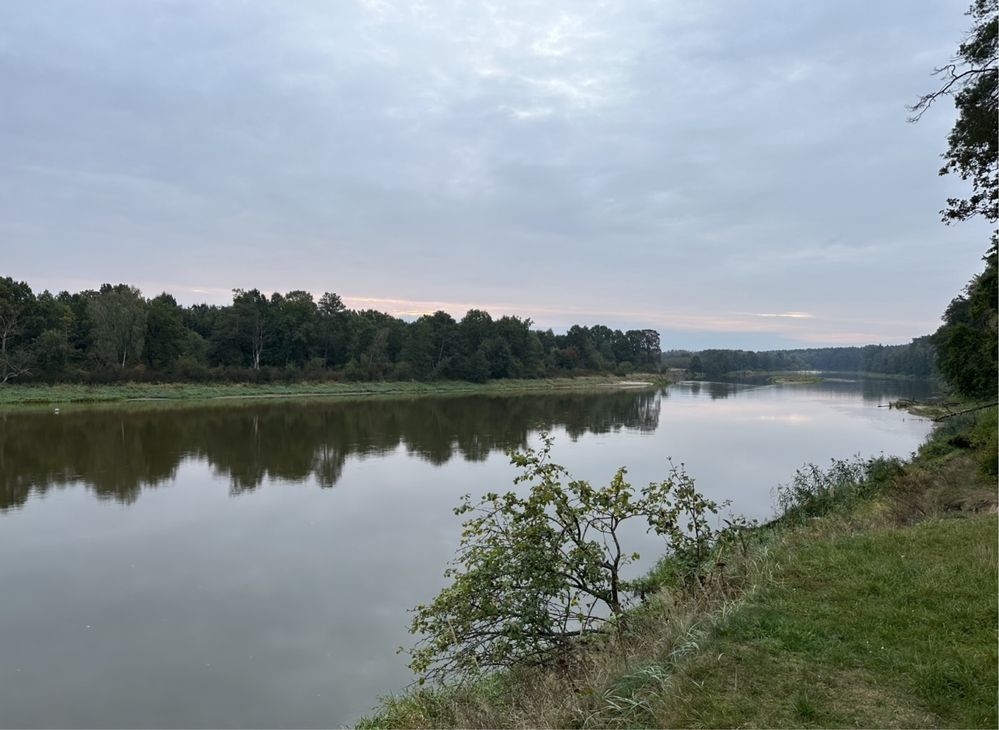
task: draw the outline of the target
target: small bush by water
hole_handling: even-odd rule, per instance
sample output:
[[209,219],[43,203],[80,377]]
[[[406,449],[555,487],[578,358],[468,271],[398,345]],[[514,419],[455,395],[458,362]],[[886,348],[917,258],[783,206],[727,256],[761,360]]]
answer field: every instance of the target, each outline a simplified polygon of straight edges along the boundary
[[997,545],[996,494],[994,475],[995,410],[945,421],[909,463],[887,458],[834,461],[827,470],[808,464],[777,492],[783,515],[765,526],[731,525],[717,534],[709,555],[694,571],[684,570],[682,550],[672,553],[634,587],[643,597],[616,629],[546,665],[517,665],[458,684],[422,687],[385,701],[376,715],[361,722],[363,727],[660,727],[667,726],[880,727],[997,726]]
[[778,486],[776,491],[779,521],[787,525],[799,524],[808,519],[826,515],[836,510],[848,510],[858,502],[881,494],[903,470],[902,463],[898,458],[882,456],[868,459],[857,457],[848,460],[832,459],[829,467],[824,469],[810,463],[798,469],[789,483]]

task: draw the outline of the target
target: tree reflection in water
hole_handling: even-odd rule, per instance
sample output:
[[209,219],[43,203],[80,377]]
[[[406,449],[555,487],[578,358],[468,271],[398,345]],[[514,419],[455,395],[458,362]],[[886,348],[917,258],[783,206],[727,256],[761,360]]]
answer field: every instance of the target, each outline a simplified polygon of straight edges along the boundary
[[143,489],[171,483],[184,460],[204,460],[230,481],[232,494],[253,490],[268,480],[303,482],[312,479],[322,487],[334,487],[349,457],[390,452],[402,446],[410,454],[440,466],[456,456],[478,462],[493,452],[526,446],[530,435],[540,430],[564,429],[572,440],[588,433],[605,433],[625,428],[649,432],[657,429],[662,392],[627,390],[615,392],[510,396],[469,396],[398,400],[277,402],[112,410],[84,410],[61,413],[19,413],[0,415],[0,511],[23,506],[32,494],[41,495],[51,488],[83,483],[100,498],[131,504]]

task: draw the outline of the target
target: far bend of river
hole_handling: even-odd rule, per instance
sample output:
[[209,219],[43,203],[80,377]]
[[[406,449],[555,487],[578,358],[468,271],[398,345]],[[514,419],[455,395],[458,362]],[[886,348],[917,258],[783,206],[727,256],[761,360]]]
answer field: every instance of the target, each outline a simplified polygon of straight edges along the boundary
[[[862,454],[909,455],[930,431],[929,422],[877,405],[930,392],[926,383],[847,379],[811,385],[743,386],[686,382],[667,389],[542,395],[449,397],[396,400],[226,403],[208,406],[68,410],[0,416],[0,727],[325,727],[351,724],[375,705],[379,695],[399,690],[413,680],[397,647],[410,644],[407,608],[433,597],[443,585],[442,570],[456,548],[459,523],[451,510],[461,494],[507,489],[516,475],[503,450],[538,444],[541,429],[555,434],[554,458],[578,477],[604,483],[621,464],[637,486],[665,476],[667,456],[684,463],[701,491],[716,500],[731,499],[734,512],[760,518],[772,515],[773,489],[804,462]],[[645,566],[656,557],[657,544],[643,535]]]

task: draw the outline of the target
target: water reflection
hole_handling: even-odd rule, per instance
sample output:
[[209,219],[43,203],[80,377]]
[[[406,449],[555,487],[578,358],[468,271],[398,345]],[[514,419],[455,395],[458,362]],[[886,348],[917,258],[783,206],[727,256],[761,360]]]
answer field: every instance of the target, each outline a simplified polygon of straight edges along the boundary
[[728,398],[756,388],[792,388],[801,395],[813,394],[820,395],[825,398],[838,396],[855,400],[858,394],[866,401],[883,401],[891,399],[923,400],[938,394],[938,385],[934,380],[925,379],[888,378],[862,375],[857,373],[821,373],[819,381],[813,383],[801,382],[771,383],[769,375],[752,375],[721,381],[682,381],[671,388],[697,395],[707,394],[712,400]]
[[459,455],[467,461],[482,461],[493,451],[525,447],[531,432],[562,427],[573,440],[587,433],[605,433],[625,428],[651,433],[658,428],[661,392],[628,390],[596,394],[590,393],[491,397],[481,396],[403,400],[285,402],[161,409],[6,414],[0,417],[0,511],[24,505],[32,494],[43,495],[49,489],[83,482],[99,497],[130,505],[142,490],[173,482],[179,464],[186,459],[204,460],[229,480],[232,494],[253,490],[271,479],[299,482],[314,479],[322,487],[335,487],[350,456],[386,453],[402,447],[409,453],[438,466]]
[[[498,451],[536,443],[538,428],[556,433],[553,457],[574,475],[601,483],[623,464],[635,486],[663,477],[667,456],[684,462],[703,494],[749,517],[767,519],[773,512],[772,488],[806,460],[824,464],[830,456],[910,453],[930,427],[925,421],[875,405],[903,396],[905,384],[880,382],[795,385],[679,384],[663,394],[652,391],[395,400],[226,403],[218,406],[118,408],[0,416],[0,528],[1,563],[0,644],[0,727],[337,727],[352,724],[384,694],[413,680],[396,648],[409,643],[407,608],[430,599],[445,583],[441,572],[459,544],[460,520],[452,511],[461,494],[508,488],[516,471]],[[632,546],[649,561],[662,551],[661,541],[639,529]],[[108,509],[93,496],[129,506]],[[275,485],[296,482],[305,487],[284,490]]]

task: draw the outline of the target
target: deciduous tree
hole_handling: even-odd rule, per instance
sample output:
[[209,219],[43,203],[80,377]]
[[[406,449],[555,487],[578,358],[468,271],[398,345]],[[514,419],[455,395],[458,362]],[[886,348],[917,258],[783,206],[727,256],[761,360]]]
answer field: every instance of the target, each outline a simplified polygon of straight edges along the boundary
[[89,301],[88,310],[93,326],[93,346],[96,357],[106,365],[126,366],[130,362],[137,362],[142,354],[147,314],[145,301],[137,288],[122,284],[113,286],[104,284],[97,295]]
[[145,359],[150,367],[160,370],[169,370],[176,362],[183,352],[185,342],[190,334],[183,322],[183,313],[177,302],[171,295],[164,293],[149,301],[147,316],[145,346]]
[[247,353],[250,367],[259,371],[267,339],[271,333],[270,306],[266,296],[256,289],[246,290],[234,289],[232,310],[235,317],[236,327],[242,350]]
[[27,283],[16,281],[10,277],[1,277],[0,282],[0,384],[27,372],[26,353],[17,349],[18,338],[35,296]]
[[667,478],[636,491],[625,479],[626,469],[619,469],[607,486],[599,487],[569,477],[565,469],[549,460],[552,440],[545,434],[543,449],[511,454],[512,463],[522,470],[515,482],[527,485],[526,490],[487,494],[478,502],[466,495],[455,514],[466,515],[459,552],[446,574],[453,581],[431,603],[417,607],[410,630],[422,637],[412,653],[411,667],[422,676],[437,679],[457,678],[519,663],[545,663],[567,651],[582,638],[619,621],[632,596],[621,572],[639,556],[625,547],[621,526],[632,521],[644,521],[649,530],[663,537],[668,551],[687,557],[696,570],[719,534],[708,525],[708,519],[719,507],[696,492],[692,479],[680,468],[673,468]]
[[999,28],[999,0],[975,0],[968,12],[973,21],[971,29],[953,58],[933,72],[943,81],[939,88],[923,96],[910,108],[913,113],[911,120],[916,121],[940,98],[946,96],[953,99],[958,115],[948,139],[948,149],[942,156],[945,162],[939,174],[957,174],[964,180],[970,181],[972,189],[968,197],[948,199],[947,206],[942,212],[945,222],[962,221],[980,215],[994,224],[999,216],[999,130],[996,123],[999,110],[999,60],[997,56],[997,32]]
[[972,185],[970,194],[963,198],[950,198],[942,214],[945,222],[963,221],[980,215],[993,224],[991,242],[985,256],[985,270],[971,281],[963,294],[953,300],[944,315],[944,324],[934,336],[940,370],[957,392],[974,397],[995,397],[999,368],[996,363],[999,340],[997,333],[997,244],[999,237],[995,225],[999,219],[999,53],[999,0],[975,0],[968,13],[972,20],[972,27],[952,60],[934,71],[944,81],[938,89],[921,97],[913,107],[913,121],[917,120],[942,96],[952,96],[958,115],[950,134],[940,174],[957,174]]

